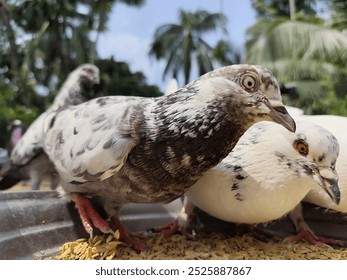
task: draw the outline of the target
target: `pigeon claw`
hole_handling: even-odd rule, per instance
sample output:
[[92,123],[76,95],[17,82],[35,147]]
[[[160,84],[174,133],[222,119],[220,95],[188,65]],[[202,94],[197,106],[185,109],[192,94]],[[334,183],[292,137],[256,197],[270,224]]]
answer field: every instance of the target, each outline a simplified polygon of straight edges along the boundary
[[90,201],[79,194],[75,194],[73,197],[83,225],[85,229],[90,235],[92,238],[93,232],[93,226],[100,230],[101,232],[114,234],[114,231],[109,227],[109,223],[99,215],[91,204]]
[[327,244],[343,246],[345,242],[336,239],[328,238],[314,235],[313,233],[307,230],[301,229],[296,235],[287,237],[282,241],[285,243],[295,243],[304,240],[313,245],[314,245],[325,248],[333,248]]
[[134,250],[138,252],[142,252],[145,250],[145,246],[142,243],[134,241],[132,238],[130,233],[124,226],[121,222],[117,215],[113,215],[111,219],[115,226],[119,231],[119,240],[130,245]]
[[177,233],[179,233],[186,237],[187,239],[194,240],[196,237],[194,233],[190,233],[186,228],[179,225],[179,219],[176,219],[171,222],[163,226],[157,227],[152,230],[155,232],[161,232],[165,237],[169,237]]

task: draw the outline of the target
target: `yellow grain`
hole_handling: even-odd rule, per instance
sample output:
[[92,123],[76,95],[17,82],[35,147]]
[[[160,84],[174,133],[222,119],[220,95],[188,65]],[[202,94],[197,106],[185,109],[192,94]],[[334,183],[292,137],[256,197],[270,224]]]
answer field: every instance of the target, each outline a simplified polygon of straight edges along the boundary
[[112,234],[111,236],[110,234],[107,238],[105,243],[107,243],[111,242],[111,241],[113,238]]
[[114,238],[117,240],[119,240],[120,236],[120,234],[119,230],[116,230],[114,234]]
[[102,239],[99,239],[98,241],[93,244],[94,247],[95,245],[95,247],[101,244],[102,243]]
[[233,260],[238,259],[242,260],[273,259],[290,259],[294,260],[301,259],[347,259],[347,249],[331,249],[323,248],[311,245],[305,242],[301,242],[297,244],[289,244],[265,242],[260,241],[248,235],[230,237],[225,234],[215,233],[199,233],[196,241],[187,240],[184,236],[177,235],[170,237],[165,237],[161,234],[155,234],[148,236],[139,234],[135,237],[146,246],[147,250],[140,253],[135,252],[130,246],[118,246],[122,244],[115,235],[104,236],[99,236],[87,241],[86,239],[72,242],[67,242],[60,247],[60,255],[54,259],[130,259],[134,260],[139,259],[197,259],[228,259]]
[[82,238],[78,239],[74,242],[78,242],[79,243],[87,241],[87,239],[85,238]]

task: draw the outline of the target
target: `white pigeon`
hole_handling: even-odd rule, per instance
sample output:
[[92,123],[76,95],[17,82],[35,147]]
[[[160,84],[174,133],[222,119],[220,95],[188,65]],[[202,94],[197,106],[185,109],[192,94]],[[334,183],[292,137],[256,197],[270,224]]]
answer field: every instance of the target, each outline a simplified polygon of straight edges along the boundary
[[158,229],[166,235],[170,235],[177,231],[181,231],[185,235],[189,236],[187,229],[195,205],[212,216],[225,221],[246,224],[265,223],[282,217],[290,211],[313,189],[324,193],[327,200],[339,204],[340,196],[337,182],[338,178],[335,169],[335,164],[339,151],[339,144],[335,137],[328,131],[321,127],[298,122],[296,134],[290,132],[277,124],[269,122],[262,122],[253,125],[241,138],[231,153],[219,164],[205,173],[185,194],[184,206],[179,217],[171,223]]
[[[304,121],[313,124],[319,125],[330,131],[338,139],[340,146],[340,152],[336,164],[336,168],[339,178],[339,186],[341,194],[341,200],[339,204],[332,203],[331,199],[324,192],[319,189],[312,190],[306,195],[303,201],[331,210],[343,213],[347,213],[347,176],[346,172],[347,168],[347,137],[346,133],[347,121],[347,117],[328,115],[317,115],[315,116],[303,115],[297,118],[300,122]],[[286,239],[288,241],[299,241],[300,239],[304,239],[311,243],[323,246],[327,243],[335,244],[339,244],[338,240],[335,240],[331,238],[316,236],[305,221],[302,212],[302,206],[298,205],[289,215],[289,218],[293,221],[298,233],[297,235]],[[329,165],[329,158],[324,154],[321,160],[322,164]]]
[[13,148],[9,161],[5,165],[0,172],[0,190],[4,190],[16,185],[19,181],[31,179],[32,190],[37,190],[43,177],[47,175],[51,176],[52,180],[51,188],[55,189],[59,182],[59,178],[52,163],[43,151],[43,143],[44,135],[43,126],[45,118],[51,112],[65,108],[71,105],[76,105],[88,100],[90,97],[91,86],[100,82],[99,77],[99,70],[94,64],[82,64],[69,74],[67,79],[62,86],[54,100],[52,105],[33,122]]
[[143,245],[134,242],[119,220],[117,214],[119,209],[123,204],[132,202],[139,203],[169,202],[180,196],[208,170],[220,162],[233,148],[243,133],[255,122],[266,120],[278,122],[291,131],[295,131],[295,124],[282,104],[278,83],[269,71],[263,67],[250,65],[233,65],[209,72],[175,92],[158,98],[125,97],[115,96],[97,98],[85,103],[56,113],[46,118],[45,139],[45,150],[57,169],[62,179],[62,185],[65,191],[75,202],[86,230],[91,233],[93,226],[105,232],[109,232],[108,223],[97,218],[86,197],[100,197],[103,201],[105,210],[119,228],[122,240],[131,244],[136,250],[143,250]]
[[295,117],[299,117],[303,115],[304,115],[304,111],[301,109],[296,107],[285,105],[287,106],[285,106],[289,114],[295,119],[297,118]]

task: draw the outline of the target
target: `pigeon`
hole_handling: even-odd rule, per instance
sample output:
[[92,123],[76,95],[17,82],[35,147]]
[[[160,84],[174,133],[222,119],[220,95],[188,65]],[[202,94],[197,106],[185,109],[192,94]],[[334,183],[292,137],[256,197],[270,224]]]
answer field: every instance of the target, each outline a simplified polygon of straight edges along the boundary
[[[43,153],[39,155],[38,154],[38,158],[32,161],[30,165],[24,166],[18,170],[19,174],[15,177],[26,179],[30,179],[30,185],[32,186],[32,190],[38,190],[44,175],[48,175],[51,182],[51,189],[54,190],[58,185],[59,179],[54,168],[52,164],[47,164],[48,157]],[[9,132],[9,140],[7,146],[7,150],[9,155],[11,154],[12,150],[22,137],[24,130],[24,126],[22,121],[16,119],[8,124],[7,129]],[[14,180],[14,185],[18,182],[16,178]]]
[[[338,139],[340,146],[340,152],[336,164],[336,168],[339,178],[339,185],[341,193],[341,200],[339,204],[332,203],[332,202],[326,194],[319,189],[311,190],[305,197],[303,201],[325,208],[331,211],[335,211],[343,213],[347,213],[347,176],[346,172],[347,168],[347,139],[345,129],[347,126],[347,117],[328,115],[317,115],[315,116],[303,115],[297,118],[300,122],[304,121],[313,125],[319,125],[330,131]],[[297,231],[297,235],[286,238],[286,241],[290,242],[295,242],[304,239],[310,243],[313,244],[326,247],[330,244],[338,245],[342,243],[339,240],[315,235],[306,222],[303,216],[301,203],[297,207],[290,212],[289,217],[293,222]],[[329,165],[329,158],[324,154],[321,160],[322,164]]]
[[0,171],[0,190],[4,190],[13,186],[23,180],[31,180],[31,185],[33,190],[38,190],[42,179],[46,175],[50,175],[52,182],[51,189],[55,189],[59,183],[59,177],[53,165],[43,150],[43,142],[44,136],[43,127],[44,121],[47,116],[51,112],[62,109],[71,105],[76,105],[85,101],[89,100],[91,96],[90,92],[93,85],[100,83],[99,74],[99,70],[94,64],[82,64],[69,74],[67,79],[62,86],[54,100],[52,105],[34,121],[13,148],[9,160]]
[[101,219],[92,208],[89,199],[95,197],[100,198],[106,212],[119,230],[121,239],[137,250],[142,251],[144,246],[133,241],[130,234],[120,222],[117,214],[121,206],[127,203],[146,203],[169,202],[179,197],[207,171],[221,161],[233,148],[241,136],[253,123],[264,120],[277,122],[290,131],[295,131],[295,123],[286,110],[282,102],[278,84],[276,80],[268,70],[260,66],[243,64],[223,67],[207,73],[172,93],[155,98],[116,96],[104,96],[73,107],[53,113],[46,118],[44,149],[60,174],[65,195],[74,201],[81,217],[82,222],[87,232],[92,233],[93,226],[106,233],[112,230],[106,221]]
[[339,153],[339,144],[337,140],[330,132],[319,126],[296,121],[297,126],[296,133],[292,133],[276,123],[262,122],[254,124],[240,139],[236,146],[223,161],[205,173],[185,194],[184,205],[177,219],[163,227],[155,228],[168,236],[178,231],[190,238],[191,236],[187,229],[192,218],[194,208],[198,207],[208,214],[224,221],[245,224],[251,224],[266,223],[281,218],[293,209],[312,189],[324,193],[326,200],[334,204],[338,204],[340,200],[340,194],[338,184],[338,177],[334,166]]
[[304,115],[304,111],[301,109],[296,107],[285,105],[287,106],[285,106],[289,114],[295,119],[300,116]]

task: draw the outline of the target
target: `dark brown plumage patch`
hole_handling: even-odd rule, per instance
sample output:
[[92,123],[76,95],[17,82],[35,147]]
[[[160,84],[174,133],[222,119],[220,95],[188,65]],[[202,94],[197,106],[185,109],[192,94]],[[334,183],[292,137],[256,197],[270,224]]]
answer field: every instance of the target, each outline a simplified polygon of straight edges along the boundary
[[68,183],[72,184],[77,185],[85,184],[83,182],[79,182],[74,180],[75,181],[71,181]]
[[275,91],[279,90],[278,84],[275,81],[271,75],[267,76],[263,75],[262,78],[262,82],[264,85],[265,90],[268,90],[271,85],[273,87]]
[[97,103],[98,103],[100,107],[104,106],[108,104],[109,98],[107,97],[102,97],[97,99]]
[[107,119],[105,115],[106,114],[100,114],[102,115],[98,115],[93,121],[94,124],[96,124],[106,121]]
[[237,195],[236,193],[234,197],[236,198],[236,200],[240,201],[244,201],[245,199],[240,193],[237,193]]
[[241,180],[243,180],[247,178],[247,176],[244,176],[240,174],[239,173],[236,177],[236,179]]
[[113,139],[109,139],[105,144],[104,142],[103,149],[105,149],[105,150],[110,148],[114,143]]
[[231,188],[232,191],[238,190],[240,187],[238,183],[234,183]]
[[84,153],[85,153],[85,149],[83,146],[82,149],[79,150],[76,154],[76,156],[78,156]]
[[233,168],[235,172],[242,170],[242,166],[236,165],[234,165]]
[[63,133],[64,132],[60,131],[57,136],[57,137],[59,144],[64,144],[65,142],[65,140],[63,138]]
[[56,118],[56,116],[54,116],[50,122],[49,126],[50,130],[54,125]]
[[320,157],[319,155],[318,161],[321,162],[326,158],[326,154],[324,152]]

